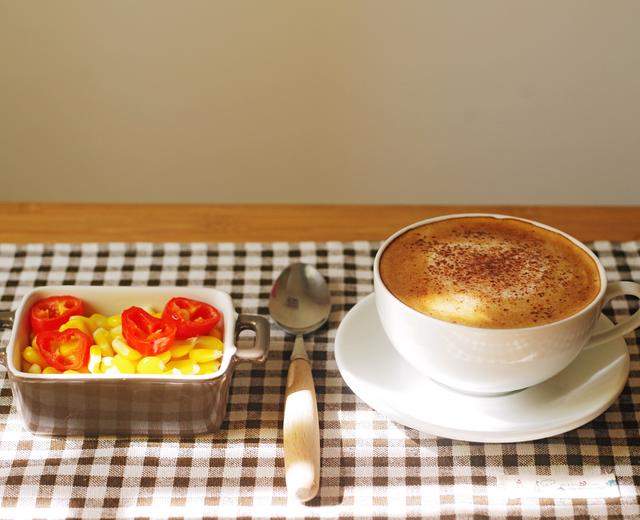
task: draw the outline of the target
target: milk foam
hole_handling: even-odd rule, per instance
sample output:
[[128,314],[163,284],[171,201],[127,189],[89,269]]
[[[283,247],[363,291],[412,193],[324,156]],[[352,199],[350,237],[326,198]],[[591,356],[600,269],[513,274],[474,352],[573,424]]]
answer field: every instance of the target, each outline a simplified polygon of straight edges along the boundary
[[421,312],[446,321],[488,328],[510,328],[534,326],[559,320],[576,313],[590,303],[600,291],[600,280],[597,265],[587,253],[562,235],[519,220],[487,217],[464,217],[431,223],[410,230],[398,237],[385,249],[380,262],[380,274],[385,285],[401,301]]

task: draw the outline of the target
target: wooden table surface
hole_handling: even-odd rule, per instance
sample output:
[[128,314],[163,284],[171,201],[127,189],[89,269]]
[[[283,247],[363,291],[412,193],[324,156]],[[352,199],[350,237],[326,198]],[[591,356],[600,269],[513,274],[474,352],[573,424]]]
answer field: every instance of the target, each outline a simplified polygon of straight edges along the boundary
[[93,242],[126,241],[179,242],[202,241],[215,242],[329,240],[345,241],[363,239],[375,240],[382,239],[401,227],[419,220],[439,215],[466,212],[492,212],[529,218],[561,229],[583,241],[602,240],[623,241],[640,239],[640,206],[620,207],[463,206],[375,205],[282,205],[266,204],[250,205],[186,204],[80,204],[0,203],[0,242],[20,243],[41,242]]

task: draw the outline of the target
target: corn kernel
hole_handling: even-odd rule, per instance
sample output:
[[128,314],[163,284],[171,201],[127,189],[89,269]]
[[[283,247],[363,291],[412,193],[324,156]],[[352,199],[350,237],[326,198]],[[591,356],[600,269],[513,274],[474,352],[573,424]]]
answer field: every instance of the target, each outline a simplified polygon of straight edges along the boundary
[[102,351],[100,345],[92,345],[90,348],[90,352],[88,366],[88,370],[92,373],[100,373],[101,362],[102,358]]
[[127,345],[121,337],[117,337],[112,341],[112,346],[116,353],[122,357],[130,361],[136,361],[141,359],[142,355],[136,350]]
[[218,361],[212,361],[210,362],[200,363],[200,374],[207,374],[216,372],[218,370],[220,366],[220,362]]
[[202,348],[212,349],[222,351],[224,347],[222,342],[219,338],[212,336],[199,336],[196,341],[196,346]]
[[122,315],[118,314],[117,315],[113,315],[108,317],[107,320],[107,324],[108,328],[113,328],[118,326],[121,325],[121,316]]
[[89,320],[92,326],[92,330],[94,331],[100,328],[107,328],[107,317],[99,313],[95,313],[90,316]]
[[172,351],[168,350],[166,351],[156,355],[156,357],[162,361],[165,365],[171,360],[172,356],[171,352]]
[[194,348],[195,338],[191,338],[186,340],[176,340],[170,350],[172,359],[179,359],[185,356]]
[[24,360],[22,360],[21,364],[21,368],[23,372],[29,372],[29,370],[32,364]]
[[112,328],[111,327],[110,332],[111,338],[114,339],[119,336],[122,336],[122,326],[120,325],[117,326]]
[[36,363],[34,363],[29,367],[28,372],[34,374],[38,374],[42,372],[42,369],[40,365]]
[[193,361],[197,363],[205,363],[213,361],[223,356],[220,351],[206,348],[195,348],[189,352],[189,358]]
[[188,375],[198,374],[200,371],[199,365],[189,358],[184,360],[172,361],[167,364],[168,370],[177,369],[181,374]]
[[55,368],[53,367],[47,367],[42,370],[43,375],[44,374],[60,374],[61,372]]
[[93,331],[98,327],[94,326],[94,322],[88,317],[84,316],[74,316],[69,319],[75,321],[84,323],[89,331],[89,335],[90,335],[94,332]]
[[100,327],[93,331],[93,339],[100,348],[103,356],[113,356],[116,354],[111,347],[111,335],[108,330],[102,327]]
[[118,354],[113,357],[113,366],[117,368],[120,373],[135,373],[136,369],[136,365],[130,360]]
[[90,335],[92,334],[92,328],[89,319],[83,316],[72,316],[66,323],[60,326],[58,330],[61,332],[68,329],[73,328],[79,329],[83,333]]
[[106,329],[103,327],[98,327],[93,333],[93,337],[96,343],[96,344],[101,345],[99,344],[104,343],[109,342],[110,338],[110,332]]
[[[64,324],[60,326],[58,330],[61,332],[71,328],[79,328],[77,324],[67,321]],[[83,332],[85,332],[83,329],[79,329]],[[83,325],[80,325],[80,327],[83,327]]]
[[154,356],[148,356],[143,358],[136,364],[136,370],[138,373],[149,374],[159,374],[163,373],[166,369],[165,365],[158,357]]
[[43,367],[48,365],[37,350],[31,346],[27,346],[22,352],[22,356],[24,360],[32,364],[37,364]]
[[68,369],[63,372],[65,374],[78,374],[81,372],[72,369]]
[[104,373],[119,373],[119,370],[113,364],[113,356],[103,356],[101,360],[99,372]]

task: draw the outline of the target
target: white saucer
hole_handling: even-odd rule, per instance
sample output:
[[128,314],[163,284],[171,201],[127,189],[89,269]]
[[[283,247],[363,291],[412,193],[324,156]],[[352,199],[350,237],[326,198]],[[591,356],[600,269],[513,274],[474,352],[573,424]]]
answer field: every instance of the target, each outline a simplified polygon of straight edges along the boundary
[[[373,293],[358,303],[345,317],[338,328],[335,343],[335,358],[341,374],[349,387],[366,403],[389,419],[429,434],[460,440],[480,442],[519,442],[549,437],[577,428],[603,413],[617,398],[623,390],[629,374],[629,356],[624,339],[620,338],[583,353],[565,370],[543,383],[514,393],[492,397],[478,397],[466,395],[444,387],[421,374],[400,356],[388,340],[379,321]],[[595,329],[607,329],[613,325],[603,314]]]

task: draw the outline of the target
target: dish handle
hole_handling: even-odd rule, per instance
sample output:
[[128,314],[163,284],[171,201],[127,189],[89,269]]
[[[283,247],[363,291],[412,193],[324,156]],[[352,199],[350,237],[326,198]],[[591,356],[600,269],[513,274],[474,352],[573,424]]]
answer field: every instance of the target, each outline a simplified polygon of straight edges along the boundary
[[[15,312],[8,310],[0,310],[0,329],[8,329],[12,328],[14,320]],[[6,366],[6,344],[0,344],[0,365]]]
[[252,346],[242,347],[237,347],[236,357],[238,362],[242,362],[263,363],[267,357],[270,340],[270,325],[268,320],[261,316],[245,314],[240,314],[236,320],[235,334],[236,346],[241,332],[248,330],[255,332],[255,338]]

